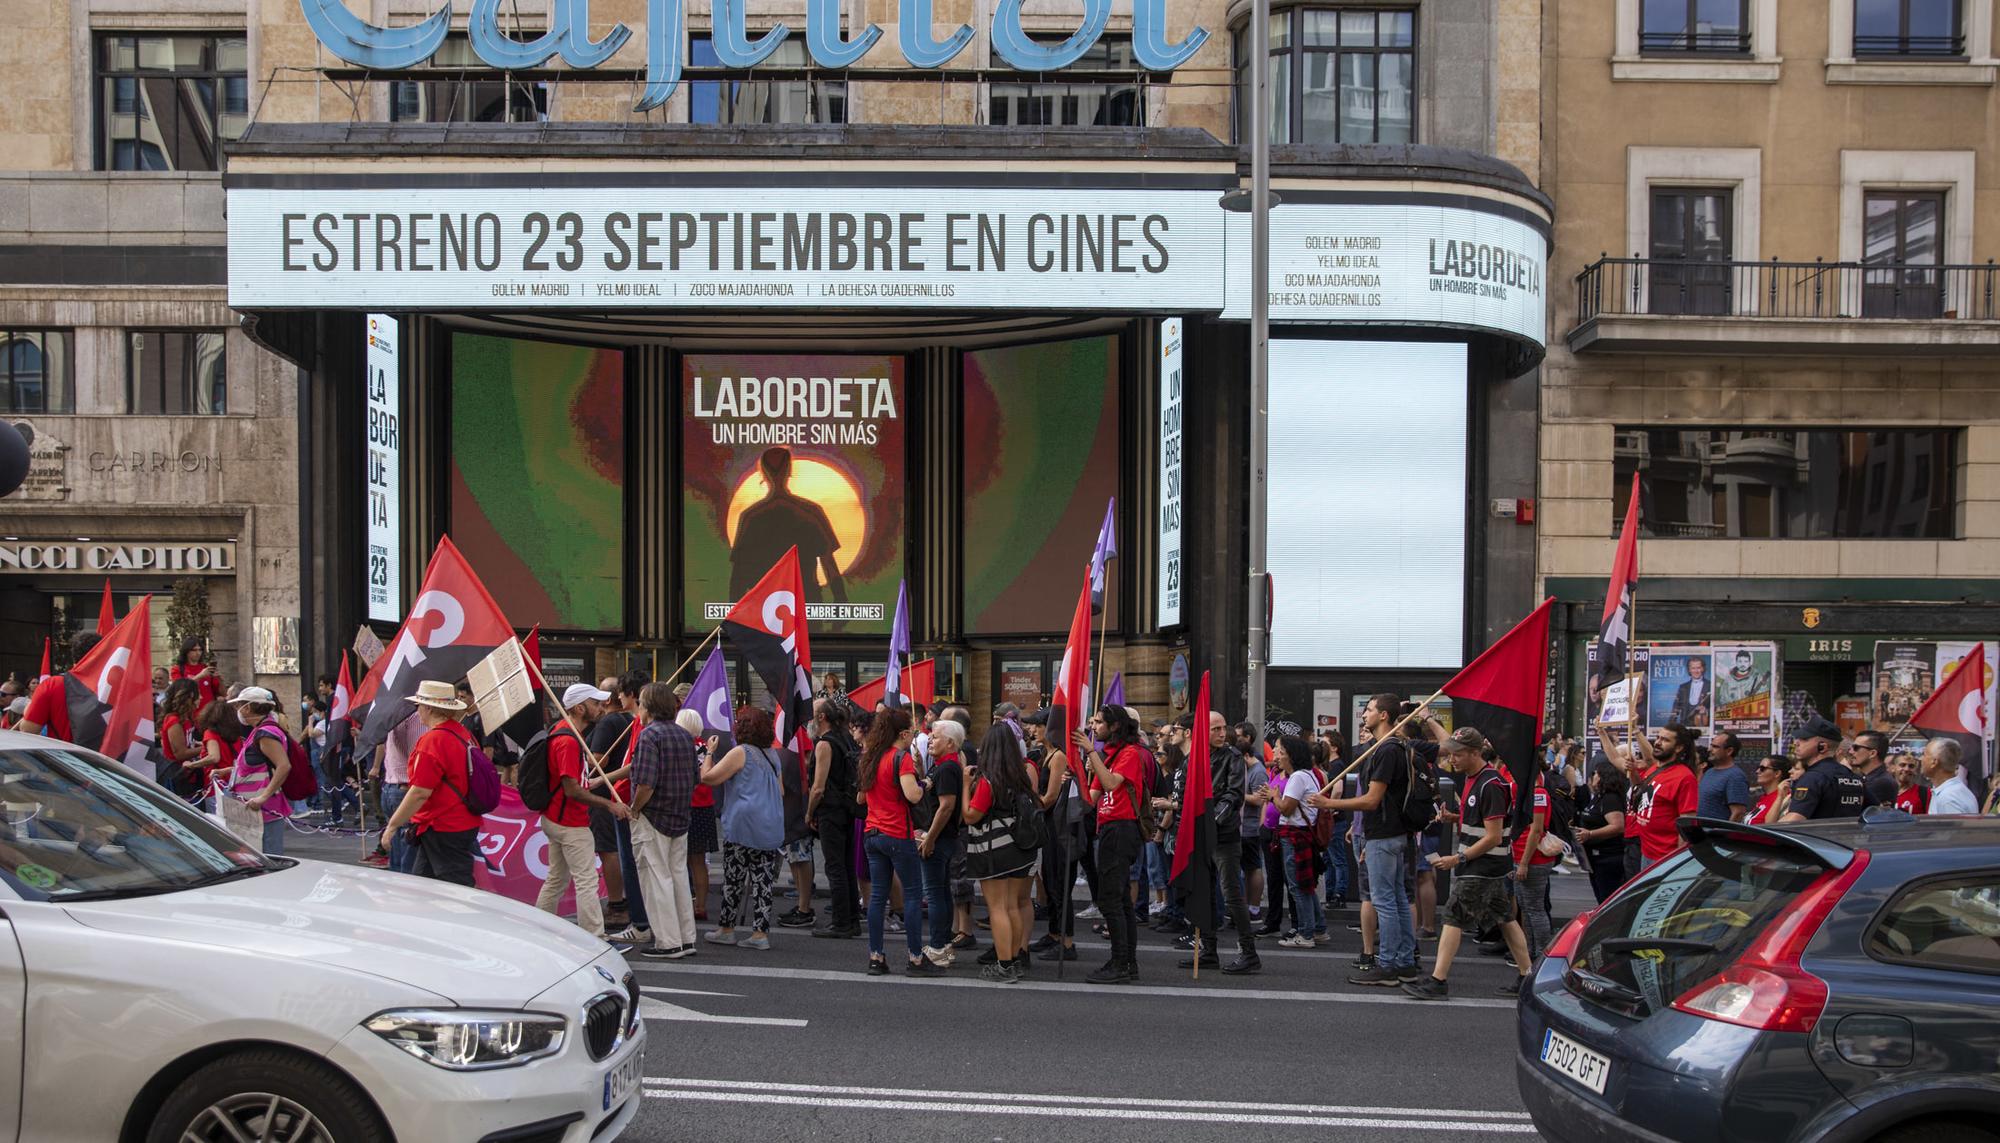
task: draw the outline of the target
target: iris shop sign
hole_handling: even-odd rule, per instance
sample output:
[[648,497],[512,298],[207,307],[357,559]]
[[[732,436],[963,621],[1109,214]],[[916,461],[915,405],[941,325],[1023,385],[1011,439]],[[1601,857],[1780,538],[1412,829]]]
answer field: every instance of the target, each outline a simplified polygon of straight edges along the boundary
[[167,572],[233,574],[236,569],[236,545],[232,542],[202,544],[126,542],[114,543],[10,541],[0,544],[0,574],[51,572],[111,573],[145,574]]
[[[551,0],[548,31],[528,42],[504,34],[499,23],[503,0],[473,0],[467,27],[472,51],[493,69],[532,69],[559,55],[570,68],[587,70],[603,64],[626,45],[634,33],[624,23],[614,23],[601,38],[591,39],[589,0]],[[357,18],[341,0],[299,0],[305,19],[322,45],[334,56],[360,66],[384,70],[410,69],[430,59],[442,44],[453,22],[449,0],[416,25],[381,27]],[[1111,15],[1112,0],[1086,0],[1079,30],[1056,44],[1037,43],[1028,36],[1021,19],[1026,0],[1001,0],[991,17],[990,40],[996,54],[1011,68],[1025,72],[1053,72],[1073,65],[1100,39]],[[635,110],[658,108],[671,97],[681,77],[686,42],[683,0],[647,0],[645,86]],[[885,36],[880,26],[868,23],[851,39],[842,36],[841,0],[807,0],[803,34],[814,65],[835,70],[856,66]],[[901,0],[897,38],[902,56],[913,69],[940,69],[968,48],[974,37],[973,27],[961,23],[939,39],[934,25],[933,0]],[[713,0],[713,43],[719,65],[744,70],[765,62],[795,30],[780,21],[753,40],[749,35],[746,0]],[[1208,31],[1198,27],[1176,44],[1166,40],[1166,0],[1134,0],[1133,55],[1142,69],[1169,72],[1187,61],[1207,41]]]

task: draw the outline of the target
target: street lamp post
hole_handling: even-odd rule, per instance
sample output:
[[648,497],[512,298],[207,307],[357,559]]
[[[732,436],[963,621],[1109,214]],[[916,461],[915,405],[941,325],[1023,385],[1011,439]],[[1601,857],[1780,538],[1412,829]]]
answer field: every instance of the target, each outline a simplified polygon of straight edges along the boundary
[[1261,729],[1264,724],[1269,643],[1267,590],[1268,342],[1270,183],[1269,0],[1254,0],[1251,17],[1252,89],[1250,123],[1252,172],[1251,203],[1251,330],[1248,518],[1249,605],[1247,687],[1248,719]]

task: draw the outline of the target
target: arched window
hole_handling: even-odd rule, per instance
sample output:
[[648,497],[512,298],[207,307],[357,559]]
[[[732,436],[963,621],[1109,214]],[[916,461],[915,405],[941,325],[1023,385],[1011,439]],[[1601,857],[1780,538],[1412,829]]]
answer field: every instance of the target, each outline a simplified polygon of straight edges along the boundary
[[71,336],[68,331],[0,329],[0,393],[0,408],[12,413],[66,413],[71,411]]

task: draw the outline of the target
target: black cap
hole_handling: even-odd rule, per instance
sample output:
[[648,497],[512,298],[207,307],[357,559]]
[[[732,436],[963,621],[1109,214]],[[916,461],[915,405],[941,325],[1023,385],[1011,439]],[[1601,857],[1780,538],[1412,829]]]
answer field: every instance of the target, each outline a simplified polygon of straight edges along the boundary
[[1801,722],[1795,729],[1791,737],[1794,742],[1817,738],[1821,738],[1837,744],[1844,738],[1837,725],[1815,713]]
[[1048,708],[1042,707],[1021,716],[1020,721],[1024,724],[1034,726],[1045,726],[1049,717]]

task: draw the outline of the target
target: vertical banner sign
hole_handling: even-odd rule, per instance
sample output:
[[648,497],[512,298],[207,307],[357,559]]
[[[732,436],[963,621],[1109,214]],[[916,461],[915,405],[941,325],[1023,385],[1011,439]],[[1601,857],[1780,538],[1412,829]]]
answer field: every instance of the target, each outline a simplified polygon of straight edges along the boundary
[[399,424],[400,391],[398,322],[387,314],[368,313],[365,363],[366,454],[364,459],[367,561],[367,619],[394,624],[403,618],[400,579],[400,457]]
[[1182,568],[1182,463],[1184,432],[1183,336],[1184,320],[1172,317],[1161,322],[1159,481],[1160,495],[1158,530],[1159,573],[1157,623],[1161,629],[1179,624],[1181,616]]

